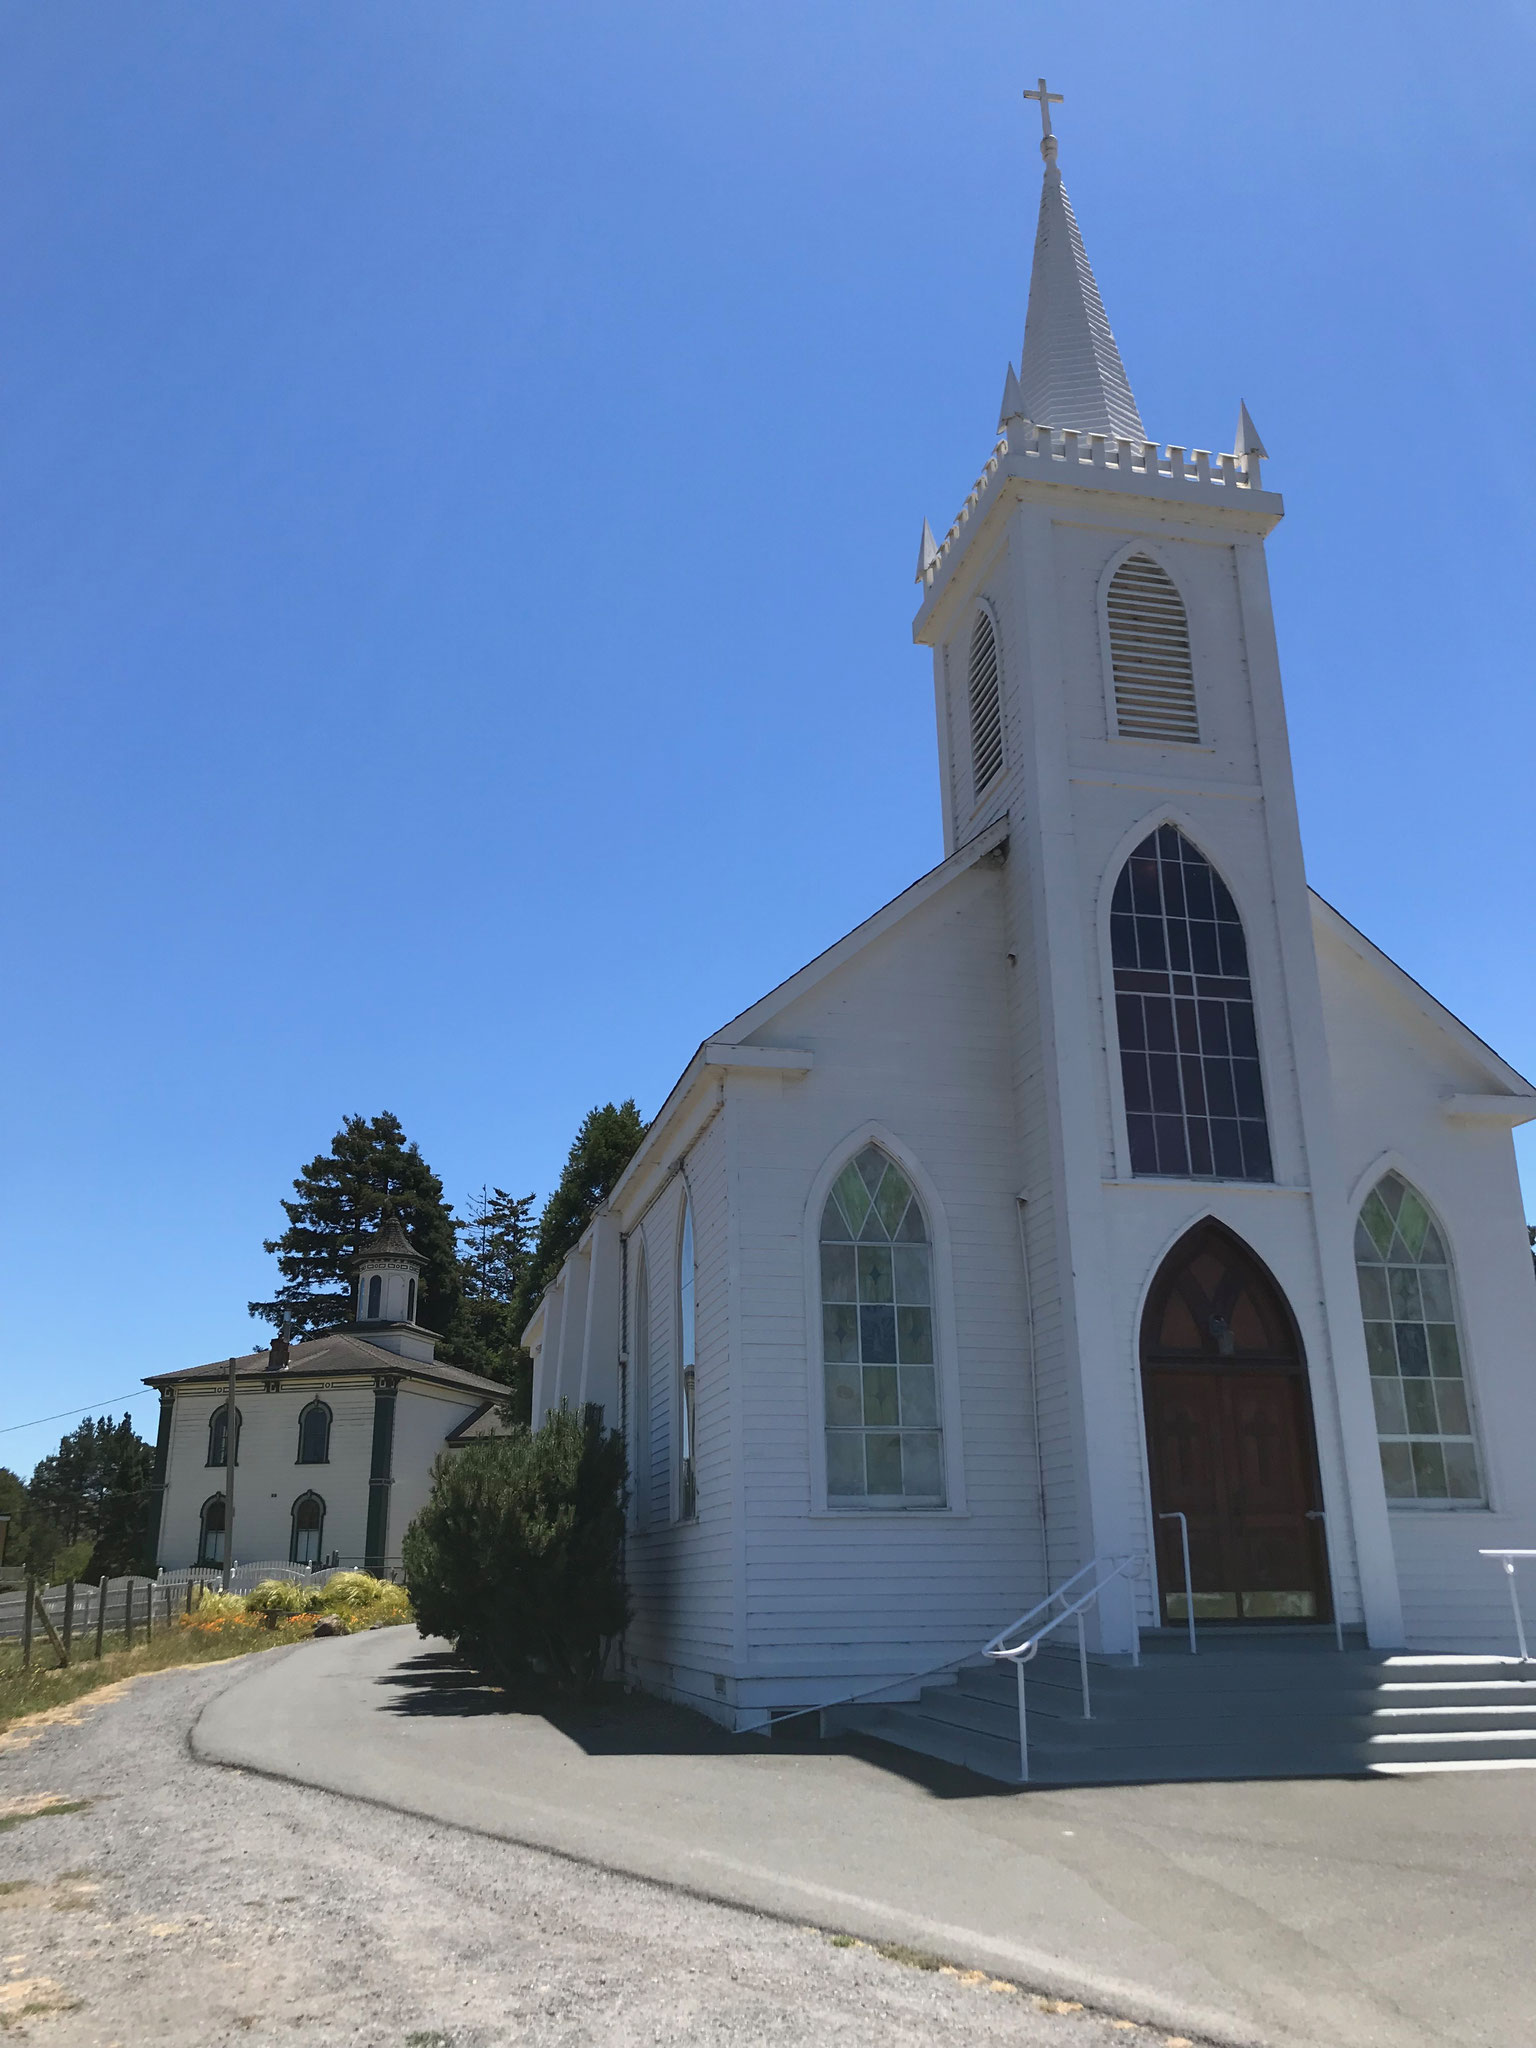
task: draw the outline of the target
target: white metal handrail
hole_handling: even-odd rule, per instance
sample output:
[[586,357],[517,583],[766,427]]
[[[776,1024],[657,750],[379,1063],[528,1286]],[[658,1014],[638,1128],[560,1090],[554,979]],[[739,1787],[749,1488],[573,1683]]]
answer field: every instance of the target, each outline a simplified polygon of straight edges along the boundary
[[1167,1511],[1159,1514],[1158,1520],[1168,1519],[1177,1520],[1180,1526],[1188,1640],[1190,1655],[1197,1655],[1196,1627],[1187,1516],[1181,1511]]
[[1479,1549],[1479,1555],[1499,1560],[1506,1575],[1514,1614],[1521,1663],[1531,1662],[1528,1650],[1521,1607],[1518,1593],[1515,1564],[1517,1560],[1536,1560],[1536,1549]]
[[[987,1643],[983,1654],[1015,1665],[1019,1730],[1021,1782],[1029,1782],[1028,1737],[1025,1665],[1034,1659],[1044,1639],[1069,1620],[1075,1620],[1084,1719],[1092,1718],[1084,1616],[1111,1583],[1141,1574],[1146,1565],[1146,1552],[1134,1552],[1123,1556],[1095,1558]],[[1139,1666],[1139,1635],[1133,1614],[1132,1663]],[[1021,1630],[1029,1631],[1016,1642],[1008,1642]],[[1052,1616],[1049,1610],[1059,1602],[1061,1610]],[[1076,1591],[1083,1580],[1092,1580],[1082,1591]],[[1029,1627],[1044,1615],[1039,1627]]]

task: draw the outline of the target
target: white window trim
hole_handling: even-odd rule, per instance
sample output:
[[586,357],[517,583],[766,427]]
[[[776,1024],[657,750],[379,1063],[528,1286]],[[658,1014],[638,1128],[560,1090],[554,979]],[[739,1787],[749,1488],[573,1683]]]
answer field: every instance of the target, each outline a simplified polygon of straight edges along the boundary
[[[1114,1184],[1190,1189],[1249,1189],[1265,1193],[1299,1184],[1285,1175],[1291,1161],[1282,1158],[1281,1147],[1289,1138],[1277,1123],[1275,1081],[1266,1024],[1268,1014],[1285,1015],[1283,993],[1269,988],[1270,958],[1255,953],[1254,921],[1240,891],[1230,880],[1230,868],[1212,852],[1206,831],[1176,806],[1164,805],[1149,813],[1121,837],[1101,875],[1097,920],[1102,1015]],[[1163,824],[1172,825],[1203,855],[1228,889],[1241,919],[1249,963],[1249,977],[1271,1155],[1272,1179],[1266,1182],[1215,1178],[1134,1174],[1131,1162],[1115,989],[1111,933],[1112,898],[1121,873],[1136,847]]]
[[[1183,581],[1168,558],[1165,546],[1140,537],[1117,548],[1101,572],[1096,599],[1099,634],[1106,738],[1114,746],[1153,750],[1178,757],[1216,752],[1209,740],[1208,707],[1196,645],[1188,599]],[[1193,742],[1126,737],[1120,733],[1107,602],[1110,583],[1124,562],[1137,555],[1149,556],[1169,576],[1183,605],[1190,646],[1191,666],[1199,739]]]
[[[1349,1263],[1352,1279],[1355,1274],[1354,1234],[1366,1198],[1387,1174],[1397,1172],[1424,1204],[1445,1246],[1470,1424],[1483,1487],[1481,1500],[1403,1498],[1386,1496],[1384,1478],[1377,1470],[1388,1514],[1496,1514],[1495,1469],[1481,1422],[1481,1408],[1476,1381],[1476,1347],[1467,1307],[1467,1296],[1460,1280],[1455,1238],[1444,1220],[1444,1206],[1426,1190],[1421,1174],[1395,1149],[1383,1153],[1354,1184],[1347,1213]],[[1357,1290],[1351,1303],[1364,1345],[1364,1317]],[[1371,1395],[1373,1443],[1380,1447]]]
[[[811,1184],[803,1221],[807,1348],[807,1407],[811,1518],[847,1522],[930,1520],[967,1517],[963,1447],[963,1422],[949,1229],[943,1205],[934,1184],[908,1146],[884,1125],[871,1120],[845,1135],[828,1155]],[[850,1160],[871,1142],[887,1153],[906,1175],[922,1203],[929,1228],[932,1259],[937,1380],[946,1488],[945,1504],[862,1507],[830,1503],[827,1492],[825,1397],[825,1371],[823,1355],[820,1241],[821,1216],[835,1180]]]

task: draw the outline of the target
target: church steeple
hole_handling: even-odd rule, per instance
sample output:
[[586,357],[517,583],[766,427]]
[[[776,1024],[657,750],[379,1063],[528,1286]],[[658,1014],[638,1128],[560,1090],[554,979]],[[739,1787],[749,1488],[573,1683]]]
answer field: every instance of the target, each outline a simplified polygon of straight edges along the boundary
[[1057,164],[1057,141],[1051,126],[1049,106],[1061,96],[1048,93],[1044,79],[1025,98],[1040,101],[1043,126],[1041,148],[1045,169],[1033,259],[1022,357],[1016,381],[1011,368],[1004,406],[1038,424],[1145,442],[1145,432]]

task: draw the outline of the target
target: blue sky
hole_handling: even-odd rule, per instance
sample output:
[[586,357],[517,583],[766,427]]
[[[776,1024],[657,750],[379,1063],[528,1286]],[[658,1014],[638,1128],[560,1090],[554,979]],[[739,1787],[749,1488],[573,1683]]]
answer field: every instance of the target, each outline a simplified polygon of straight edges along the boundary
[[[944,529],[989,451],[1003,371],[1021,336],[1039,172],[1037,115],[1019,96],[1041,70],[1063,91],[1061,163],[1149,432],[1221,449],[1247,399],[1290,512],[1270,551],[1308,863],[1314,884],[1518,1066],[1536,1071],[1530,607],[1533,16],[1517,4],[1235,7],[1227,0],[733,6],[673,0],[263,0],[263,5],[0,3],[0,619],[6,1126],[3,1423],[122,1396],[142,1375],[249,1348],[282,1194],[348,1111],[395,1110],[449,1186],[547,1190],[586,1107],[631,1092],[651,1112],[699,1039],[930,866],[941,851],[928,658],[909,644],[919,521]],[[0,1461],[26,1470],[63,1424],[0,1435]]]

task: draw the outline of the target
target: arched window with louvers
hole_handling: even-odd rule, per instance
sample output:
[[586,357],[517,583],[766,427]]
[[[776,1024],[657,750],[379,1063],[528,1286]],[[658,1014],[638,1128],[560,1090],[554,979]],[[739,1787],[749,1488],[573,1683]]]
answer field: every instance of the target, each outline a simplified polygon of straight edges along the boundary
[[1187,614],[1177,586],[1165,568],[1149,554],[1137,552],[1122,561],[1109,582],[1105,600],[1112,682],[1114,730],[1119,739],[1174,744],[1199,744],[1200,733]]
[[991,617],[984,611],[978,614],[971,637],[968,674],[968,699],[973,799],[979,799],[1002,770],[1003,754],[999,660],[996,633]]

